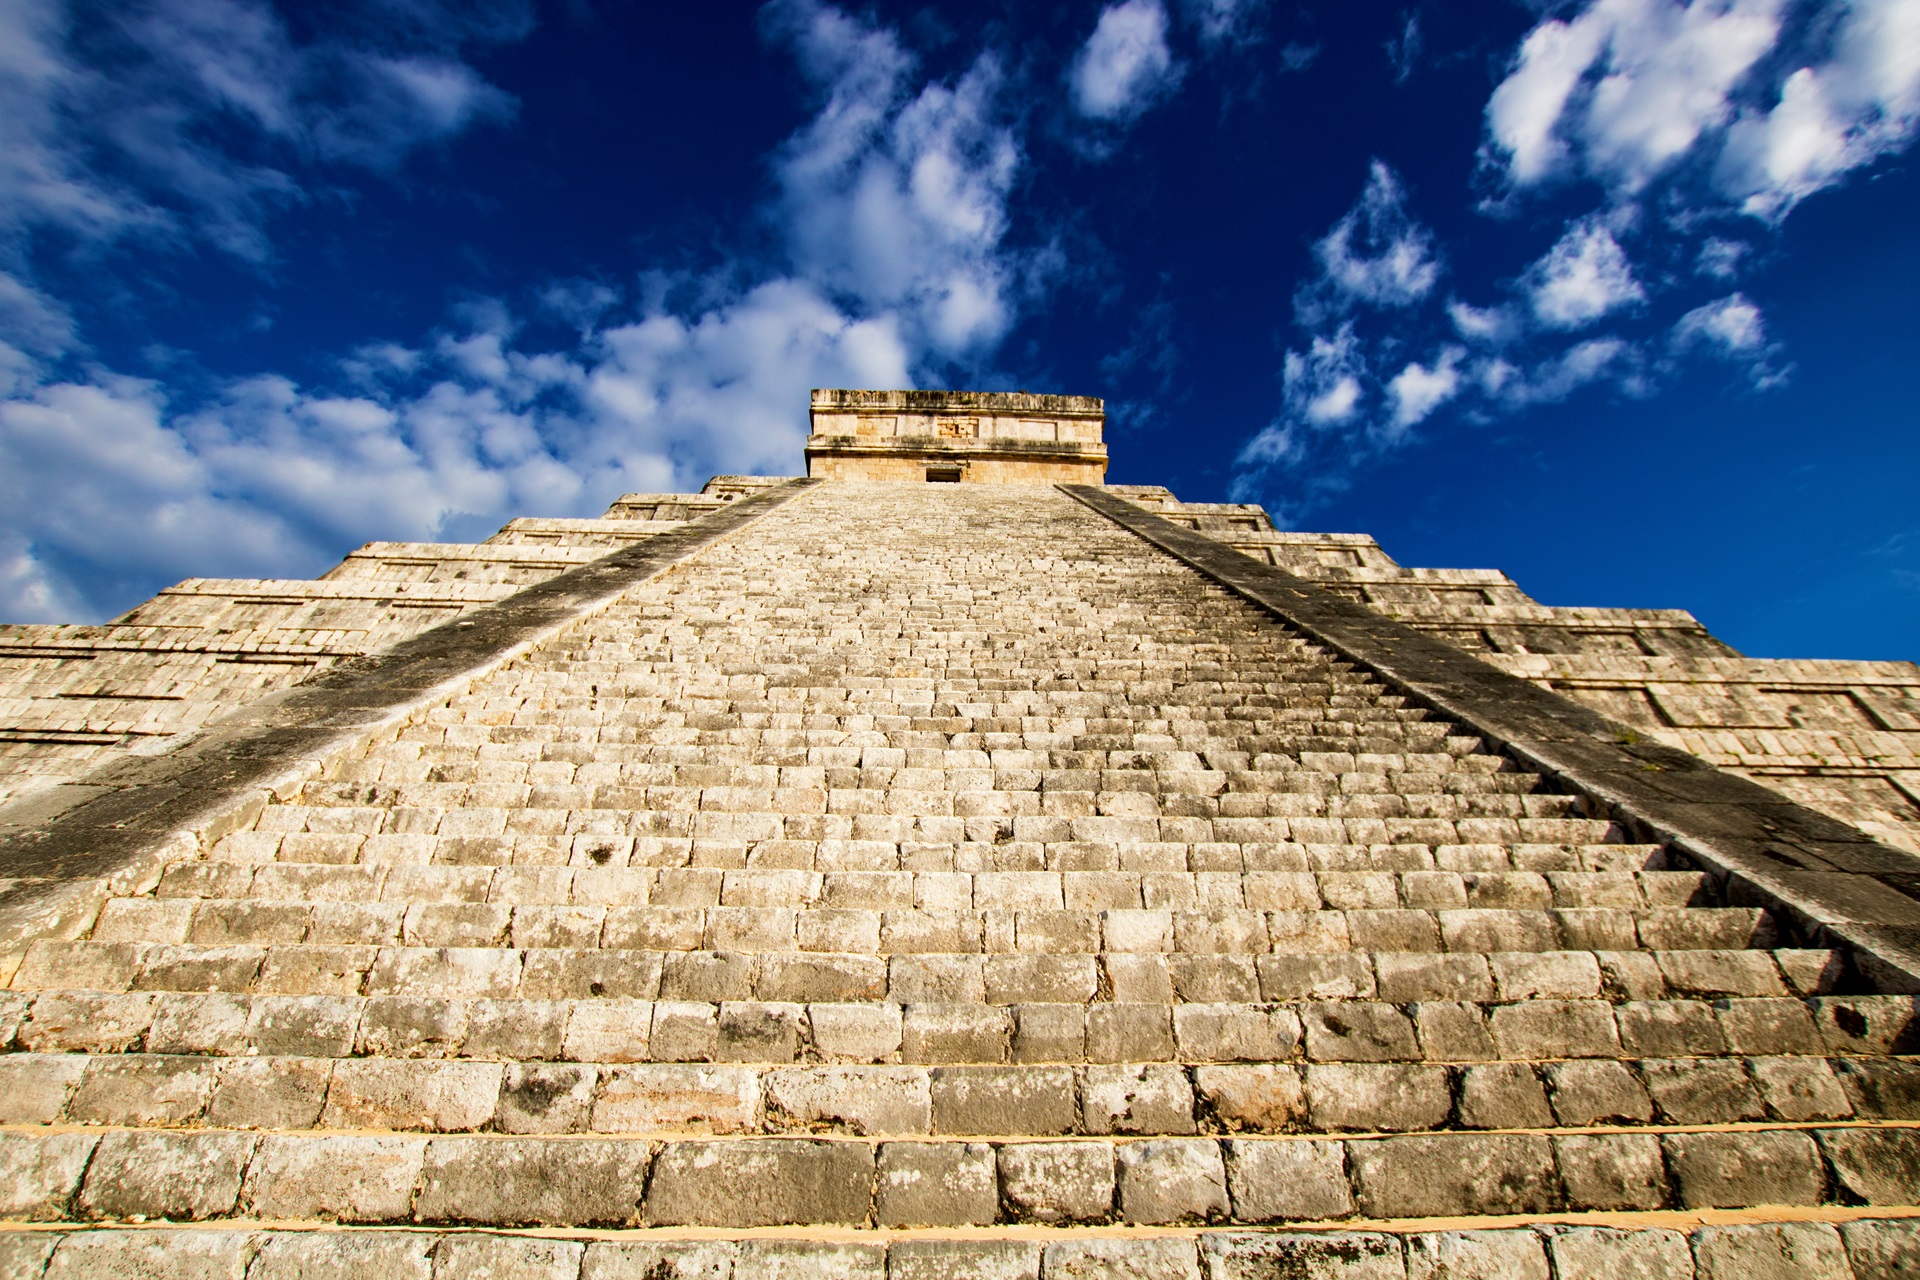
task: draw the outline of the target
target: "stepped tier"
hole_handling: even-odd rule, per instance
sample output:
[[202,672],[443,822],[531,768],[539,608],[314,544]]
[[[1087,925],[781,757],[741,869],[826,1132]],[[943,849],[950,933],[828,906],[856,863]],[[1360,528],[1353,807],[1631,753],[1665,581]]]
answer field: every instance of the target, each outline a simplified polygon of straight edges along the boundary
[[358,736],[135,883],[119,883],[67,934],[24,940],[0,977],[0,1275],[289,1276],[1247,1278],[1886,1277],[1920,1274],[1920,1014],[1854,951],[1536,771],[1213,579],[1052,487],[827,482],[790,495],[580,617]]

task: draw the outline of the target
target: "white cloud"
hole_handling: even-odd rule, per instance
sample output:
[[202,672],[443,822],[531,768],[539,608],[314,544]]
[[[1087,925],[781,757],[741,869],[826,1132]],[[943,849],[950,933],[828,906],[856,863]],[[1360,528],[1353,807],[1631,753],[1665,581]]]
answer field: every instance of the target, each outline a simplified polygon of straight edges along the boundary
[[1783,0],[1595,0],[1570,20],[1548,19],[1524,39],[1512,71],[1492,95],[1486,112],[1489,132],[1510,180],[1523,185],[1546,179],[1576,155],[1582,166],[1630,193],[1689,151],[1704,133],[1722,125],[1733,115],[1732,90],[1778,38]]
[[1317,428],[1349,423],[1359,415],[1364,390],[1361,379],[1366,370],[1360,342],[1349,323],[1332,335],[1313,337],[1306,352],[1288,351],[1283,362],[1284,391],[1290,411],[1301,420]]
[[[594,281],[555,282],[528,304],[577,328],[579,341],[557,350],[528,350],[517,315],[498,299],[463,305],[452,326],[414,346],[370,342],[341,359],[335,385],[302,385],[273,373],[232,380],[191,405],[150,380],[56,375],[46,355],[74,341],[70,323],[27,284],[0,275],[0,320],[13,316],[14,345],[0,344],[0,383],[15,382],[0,408],[0,616],[49,620],[116,612],[157,584],[185,574],[305,575],[327,567],[345,547],[368,538],[474,537],[516,514],[595,514],[620,491],[685,489],[718,472],[792,473],[799,468],[810,386],[908,387],[954,358],[979,358],[1006,330],[1031,282],[1018,281],[1024,259],[1003,244],[1019,152],[1000,114],[998,65],[984,57],[954,84],[918,83],[896,37],[808,0],[792,0],[770,14],[770,33],[792,48],[823,97],[818,114],[773,157],[780,194],[765,212],[785,236],[786,262],[739,263],[707,275],[649,276],[636,307]],[[275,100],[233,73],[221,92],[258,98],[261,119],[274,119]]]
[[1459,393],[1462,384],[1458,367],[1466,352],[1458,347],[1445,349],[1432,367],[1410,361],[1387,385],[1388,398],[1392,408],[1391,420],[1394,427],[1403,430],[1418,423]]
[[1616,336],[1584,340],[1554,357],[1540,361],[1525,370],[1501,360],[1479,369],[1481,383],[1490,395],[1509,409],[1564,400],[1583,387],[1611,378],[1624,389],[1636,392],[1641,389],[1636,367],[1638,353],[1632,345]]
[[1458,300],[1451,300],[1447,306],[1448,317],[1458,335],[1471,342],[1497,346],[1506,344],[1518,337],[1524,326],[1522,320],[1507,306],[1480,308]]
[[[170,0],[79,15],[50,0],[20,0],[0,8],[0,245],[17,255],[24,235],[48,228],[82,243],[103,243],[135,234],[156,247],[210,246],[246,261],[265,261],[271,253],[267,223],[277,209],[304,199],[316,165],[391,170],[416,150],[512,112],[515,102],[461,59],[463,46],[519,38],[531,25],[519,4],[444,7],[429,0],[395,9],[361,25],[354,39],[316,37],[302,43],[265,0]],[[79,22],[126,55],[109,73],[85,64],[73,50],[70,27]]]
[[1854,170],[1909,144],[1920,126],[1920,10],[1909,0],[1857,0],[1845,8],[1831,60],[1792,71],[1771,110],[1746,110],[1730,132],[1720,174],[1723,186],[1751,213],[1776,221],[1803,199]]
[[1204,45],[1214,46],[1248,43],[1257,38],[1256,26],[1268,6],[1269,0],[1181,0],[1181,9],[1184,18],[1197,32]]
[[1681,353],[1701,349],[1744,368],[1755,389],[1765,390],[1785,382],[1792,370],[1778,365],[1779,347],[1768,341],[1764,317],[1759,307],[1744,294],[1737,292],[1691,309],[1674,325],[1671,334],[1672,348]]
[[1588,219],[1574,224],[1542,259],[1529,268],[1523,280],[1535,318],[1551,328],[1571,329],[1585,326],[1622,307],[1645,299],[1645,292],[1632,273],[1631,265],[1610,231],[1596,220]]
[[1394,71],[1395,84],[1403,84],[1410,78],[1417,65],[1423,50],[1424,42],[1417,11],[1410,11],[1404,15],[1400,32],[1386,43],[1386,53]]
[[1406,307],[1427,297],[1439,279],[1440,267],[1430,232],[1412,220],[1406,210],[1404,193],[1393,170],[1376,159],[1370,166],[1368,181],[1357,203],[1314,248],[1326,285],[1330,285],[1339,303],[1351,299],[1382,307]]
[[1549,18],[1532,29],[1487,106],[1488,155],[1510,183],[1523,188],[1558,175],[1598,177],[1615,197],[1629,196],[1686,162],[1697,162],[1722,197],[1755,216],[1778,221],[1797,202],[1911,142],[1920,126],[1920,10],[1909,0],[1813,0],[1790,22],[1789,0],[1592,0],[1570,18]]
[[1125,122],[1137,116],[1176,82],[1179,74],[1167,43],[1167,12],[1159,0],[1122,0],[1103,9],[1094,30],[1074,60],[1069,76],[1074,108],[1082,115],[1100,121]]
[[840,12],[802,0],[778,8],[809,73],[828,80],[826,101],[818,117],[783,148],[778,165],[786,224],[798,274],[849,295],[864,309],[895,309],[913,341],[956,356],[998,339],[1012,322],[1015,290],[1001,243],[1007,228],[1006,205],[1021,156],[1012,132],[996,114],[1002,78],[997,59],[983,55],[954,86],[929,82],[915,92],[909,78],[914,63],[890,32],[861,27]]
[[1740,272],[1741,265],[1751,248],[1747,243],[1718,237],[1708,237],[1699,247],[1694,268],[1697,274],[1720,280],[1731,280]]

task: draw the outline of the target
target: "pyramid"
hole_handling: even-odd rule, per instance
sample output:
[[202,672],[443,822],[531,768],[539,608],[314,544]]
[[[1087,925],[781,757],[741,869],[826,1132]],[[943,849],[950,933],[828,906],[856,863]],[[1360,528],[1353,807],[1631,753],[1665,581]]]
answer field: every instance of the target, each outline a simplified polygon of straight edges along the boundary
[[600,520],[517,519],[484,544],[369,543],[317,581],[188,580],[108,625],[0,628],[0,1277],[739,1277],[1524,1280],[1920,1276],[1920,667],[1745,659],[1680,611],[1544,607],[1499,572],[1402,568],[1367,537],[1278,531],[1258,506],[1182,503],[1161,487],[1107,485],[1100,400],[1021,393],[815,391],[805,478],[716,477],[700,494],[625,495]]

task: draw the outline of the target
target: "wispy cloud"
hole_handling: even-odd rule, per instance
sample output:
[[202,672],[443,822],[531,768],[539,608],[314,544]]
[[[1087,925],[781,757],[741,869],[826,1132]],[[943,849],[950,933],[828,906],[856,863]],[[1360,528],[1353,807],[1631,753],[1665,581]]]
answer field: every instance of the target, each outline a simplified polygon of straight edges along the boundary
[[1378,307],[1408,307],[1429,296],[1439,279],[1441,270],[1432,234],[1408,217],[1402,185],[1391,168],[1375,159],[1359,200],[1313,248],[1322,273],[1319,282],[1299,294],[1298,307],[1308,317],[1360,303]]
[[1634,275],[1630,262],[1609,229],[1593,218],[1574,223],[1547,254],[1527,269],[1522,281],[1533,315],[1548,328],[1570,330],[1584,327],[1617,310],[1643,300],[1646,293]]
[[[1178,82],[1180,71],[1167,42],[1168,14],[1160,0],[1122,0],[1103,9],[1090,36],[1075,57],[1068,76],[1074,109],[1084,118],[1121,125],[1137,117]],[[1209,6],[1214,18],[1230,18],[1238,5]]]
[[[72,342],[71,321],[25,281],[0,276],[0,315],[12,317],[15,345],[0,347],[0,379],[14,382],[0,409],[0,614],[18,619],[99,616],[186,572],[264,576],[312,573],[367,537],[475,537],[512,513],[592,513],[621,490],[683,488],[717,472],[792,472],[799,464],[809,386],[910,386],[954,362],[984,359],[1035,289],[1033,259],[1006,245],[1008,201],[1022,160],[996,59],[984,54],[953,80],[926,79],[894,33],[812,0],[779,0],[766,11],[767,37],[793,55],[819,95],[816,114],[771,157],[778,190],[763,212],[782,236],[776,257],[732,260],[713,271],[650,275],[636,292],[597,279],[554,282],[522,300],[478,300],[414,344],[373,343],[339,357],[336,377],[299,382],[271,371],[191,392],[102,370],[64,374],[45,352]],[[285,128],[287,98],[270,83],[278,44],[239,40],[203,66],[231,100],[254,99],[253,118]],[[457,84],[406,88],[439,113],[408,136],[424,139],[465,111]],[[77,190],[118,193],[108,174],[71,149],[57,154]],[[521,321],[533,312],[563,320],[579,338],[547,349],[528,342]],[[336,103],[329,120],[353,120],[361,108]],[[303,145],[328,146],[309,119]]]

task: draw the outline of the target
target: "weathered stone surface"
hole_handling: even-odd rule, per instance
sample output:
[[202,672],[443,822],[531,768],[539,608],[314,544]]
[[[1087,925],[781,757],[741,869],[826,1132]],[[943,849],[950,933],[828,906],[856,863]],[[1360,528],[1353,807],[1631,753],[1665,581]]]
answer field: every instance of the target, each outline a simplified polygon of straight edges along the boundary
[[101,1137],[78,1198],[78,1210],[87,1217],[127,1220],[152,1219],[194,1220],[227,1215],[234,1211],[243,1173],[259,1139],[249,1135],[224,1133],[112,1132]]
[[1851,1280],[1855,1273],[1850,1266],[1838,1232],[1826,1223],[1781,1223],[1732,1226],[1706,1226],[1694,1232],[1693,1244],[1698,1280]]
[[1552,1151],[1546,1137],[1519,1135],[1399,1137],[1348,1144],[1348,1157],[1354,1176],[1359,1211],[1371,1217],[1444,1217],[1494,1213],[1542,1213],[1552,1208],[1558,1198]]
[[915,1067],[845,1067],[782,1070],[769,1073],[764,1082],[768,1110],[786,1125],[798,1128],[836,1128],[860,1135],[929,1133],[932,1121],[931,1082],[927,1070]]
[[92,1135],[71,1133],[44,1136],[10,1133],[0,1134],[0,1216],[10,1220],[49,1221],[64,1218],[75,1197],[99,1139]]
[[1670,1192],[1658,1137],[1651,1135],[1621,1134],[1572,1134],[1553,1138],[1556,1159],[1569,1207],[1592,1210],[1650,1210],[1664,1207]]
[[873,1150],[864,1144],[781,1139],[709,1143],[681,1142],[667,1144],[656,1160],[647,1193],[646,1220],[649,1224],[748,1227],[809,1223],[862,1224],[868,1219],[874,1171]]
[[275,1233],[263,1241],[248,1273],[248,1280],[367,1280],[371,1277],[391,1277],[395,1280],[430,1280],[436,1237],[422,1233],[366,1233],[318,1231]]
[[428,1144],[414,1214],[417,1221],[493,1225],[547,1224],[620,1225],[637,1221],[648,1168],[648,1147],[638,1142],[563,1139],[462,1137],[434,1139]]
[[990,1145],[977,1143],[893,1143],[879,1146],[875,1192],[875,1220],[883,1226],[920,1227],[991,1223],[998,1217],[999,1201],[995,1151]]
[[1072,1132],[1079,1122],[1074,1078],[1070,1069],[1056,1068],[943,1068],[931,1073],[931,1101],[934,1132],[949,1134],[994,1134],[1042,1135]]
[[1258,1280],[1278,1276],[1326,1277],[1330,1280],[1399,1280],[1406,1275],[1401,1242],[1395,1236],[1359,1233],[1246,1235],[1219,1233],[1201,1237],[1200,1250],[1209,1280]]
[[1775,1204],[1803,1206],[1822,1202],[1825,1178],[1822,1160],[1811,1136],[1797,1132],[1676,1133],[1662,1138],[1681,1204],[1690,1208]]
[[1132,1280],[1199,1280],[1201,1274],[1194,1242],[1184,1239],[1092,1239],[1051,1242],[1044,1248],[1042,1270],[1045,1280]]
[[897,1240],[887,1249],[887,1274],[890,1280],[1040,1280],[1041,1245],[1034,1241]]
[[1346,1216],[1354,1210],[1341,1142],[1248,1140],[1240,1139],[1225,1142],[1227,1175],[1232,1197],[1234,1219],[1251,1223],[1332,1219]]
[[1856,1277],[1885,1277],[1889,1280],[1909,1280],[1920,1275],[1920,1220],[1901,1220],[1859,1221],[1840,1224],[1839,1231]]
[[584,1247],[580,1242],[480,1233],[441,1236],[435,1250],[435,1279],[457,1276],[514,1278],[518,1280],[573,1280],[579,1273]]
[[1841,1129],[1818,1131],[1817,1138],[1842,1187],[1865,1204],[1914,1204],[1920,1197],[1920,1132],[1912,1129]]
[[63,1237],[48,1262],[45,1275],[56,1280],[79,1280],[83,1277],[124,1277],[128,1280],[240,1280],[247,1275],[256,1247],[250,1232],[195,1230],[115,1230],[79,1232]]
[[1114,1208],[1115,1164],[1113,1148],[1103,1143],[1013,1143],[999,1147],[998,1164],[1002,1196],[1013,1216],[1043,1223],[1104,1220]]
[[581,1262],[579,1280],[727,1280],[733,1273],[739,1246],[729,1242],[677,1241],[666,1243],[617,1241],[599,1241],[588,1244]]
[[253,1217],[271,1220],[327,1219],[350,1223],[403,1221],[410,1217],[413,1193],[422,1169],[427,1141],[418,1138],[345,1135],[308,1136],[272,1135],[263,1138],[248,1171],[244,1200]]
[[1124,1143],[1117,1150],[1120,1217],[1126,1222],[1156,1225],[1187,1221],[1207,1221],[1227,1218],[1231,1213],[1226,1171],[1219,1144],[1209,1139],[1173,1140]]
[[1578,1227],[1550,1233],[1545,1239],[1557,1280],[1685,1280],[1693,1274],[1693,1261],[1686,1236],[1666,1229],[1620,1230],[1601,1227]]
[[1423,1234],[1409,1237],[1406,1242],[1407,1280],[1549,1280],[1549,1263],[1540,1237],[1527,1231],[1478,1231]]

